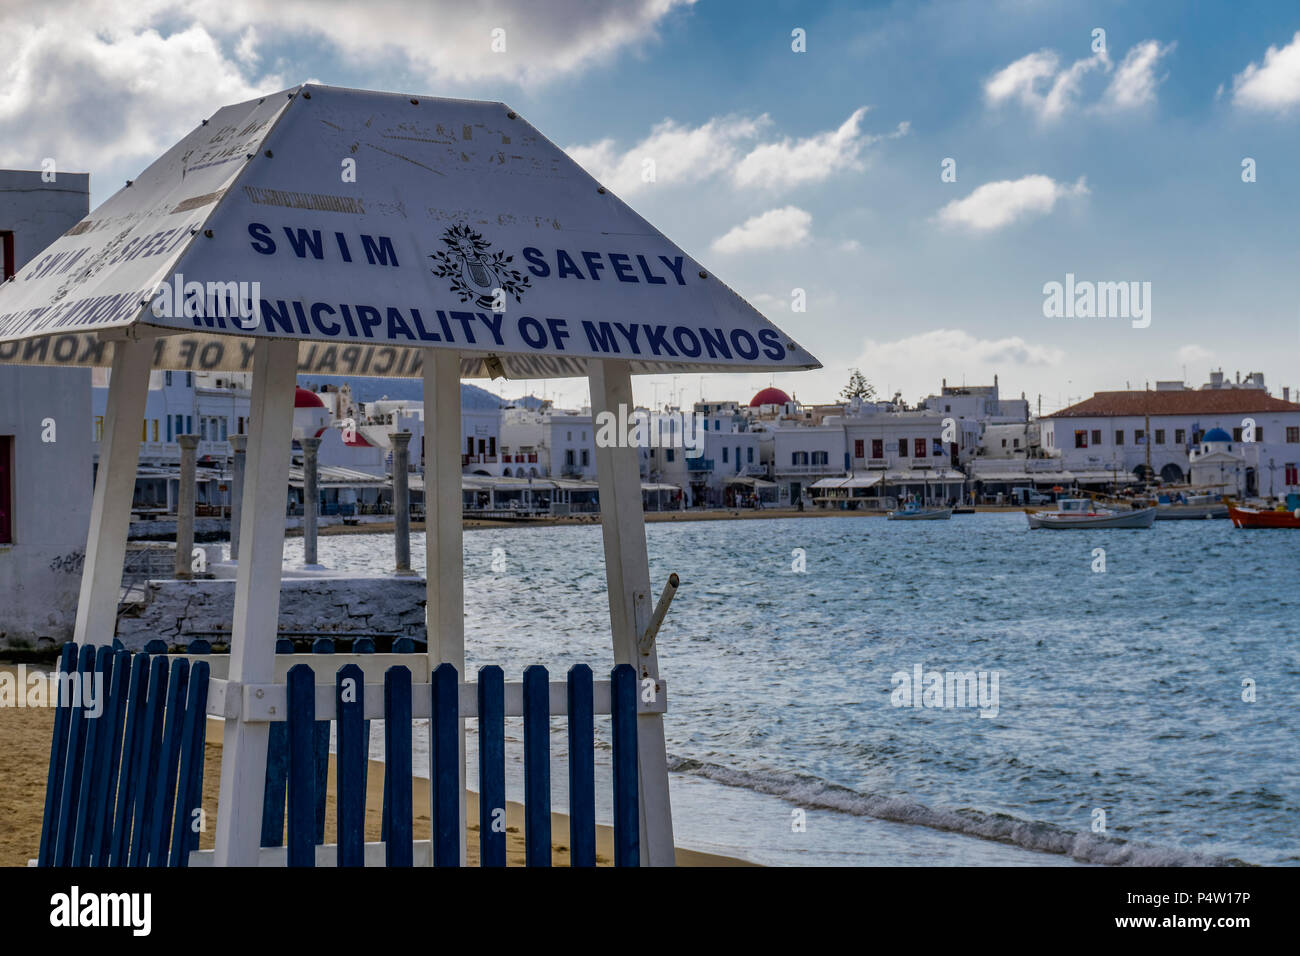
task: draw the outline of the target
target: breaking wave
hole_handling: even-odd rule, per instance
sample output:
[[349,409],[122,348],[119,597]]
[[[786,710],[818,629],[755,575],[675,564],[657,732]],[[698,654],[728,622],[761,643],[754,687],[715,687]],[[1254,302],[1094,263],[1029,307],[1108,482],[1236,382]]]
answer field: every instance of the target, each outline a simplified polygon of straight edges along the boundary
[[1087,832],[1070,831],[1053,824],[967,808],[951,810],[937,809],[903,798],[863,793],[807,775],[742,771],[688,758],[670,757],[670,770],[781,798],[804,808],[832,811],[966,835],[1040,852],[1060,854],[1082,863],[1121,866],[1249,866],[1239,859],[1209,856],[1181,849],[1151,845]]

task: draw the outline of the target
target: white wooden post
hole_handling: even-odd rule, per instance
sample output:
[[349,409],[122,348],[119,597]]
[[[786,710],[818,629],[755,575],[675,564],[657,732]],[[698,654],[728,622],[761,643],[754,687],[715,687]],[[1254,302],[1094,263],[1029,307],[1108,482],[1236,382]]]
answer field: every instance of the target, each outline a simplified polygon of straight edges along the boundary
[[[652,647],[648,657],[640,654],[637,641],[650,623],[652,612],[648,561],[637,449],[633,447],[602,447],[597,443],[596,458],[614,658],[616,664],[629,663],[636,667],[639,678],[659,679],[657,651]],[[639,714],[637,720],[641,863],[650,866],[674,866],[675,859],[664,731],[661,714]],[[618,419],[620,405],[627,409],[623,418],[630,418],[634,407],[628,362],[589,359],[587,364],[593,415],[608,411]]]
[[[465,682],[463,552],[463,531],[460,453],[461,431],[460,362],[457,352],[443,349],[426,351],[423,387],[425,442],[426,630],[430,671],[445,661],[457,668],[460,681]],[[459,729],[459,807],[460,863],[465,864],[467,811],[465,796],[465,720],[461,717]],[[436,819],[436,808],[432,805],[436,788],[431,785],[431,820]]]
[[145,413],[153,342],[125,339],[114,342],[109,388],[97,476],[94,484],[91,515],[73,639],[80,645],[113,643],[140,448],[138,436]]
[[[228,680],[243,683],[271,683],[274,678],[274,658],[279,605],[298,349],[296,341],[259,339],[254,347],[247,468],[241,512],[240,538]],[[219,866],[255,866],[258,862],[269,724],[227,720],[224,732],[214,863]]]

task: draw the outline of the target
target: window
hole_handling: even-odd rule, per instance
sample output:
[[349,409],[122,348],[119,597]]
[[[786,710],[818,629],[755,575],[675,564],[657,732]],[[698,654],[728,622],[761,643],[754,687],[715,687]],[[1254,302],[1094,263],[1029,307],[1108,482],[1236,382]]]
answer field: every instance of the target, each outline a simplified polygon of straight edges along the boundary
[[747,463],[752,464],[754,460],[754,449],[751,445],[751,447],[747,448]]
[[470,456],[474,455],[474,438],[471,436],[467,437],[466,454]]
[[[102,441],[104,422],[104,416],[95,416],[94,421],[94,441]],[[168,419],[169,429],[168,439],[170,442],[170,418]]]
[[1020,439],[1016,437],[1013,441],[1013,448],[1019,449],[1020,445]]
[[148,420],[144,419],[142,422],[142,427],[141,442],[148,442],[147,432],[148,424]]
[[741,449],[738,445],[735,449],[735,459],[736,469],[739,473],[741,466]]
[[193,388],[193,372],[186,372],[186,388]]
[[[589,454],[589,450],[583,449],[581,452],[581,464],[584,468],[588,467],[590,463]],[[672,459],[670,451],[670,462]]]
[[883,439],[872,439],[872,457],[877,459],[884,458],[883,447]]
[[570,431],[566,432],[566,441],[572,442],[572,433],[573,432]]
[[1164,429],[1155,429],[1155,444],[1160,445],[1164,445],[1166,442],[1166,433]]
[[[666,451],[666,460],[669,464],[675,461],[675,450],[669,447]],[[585,460],[586,452],[582,452]],[[584,465],[587,463],[584,460]]]
[[1074,448],[1088,448],[1088,432],[1085,430],[1076,430],[1074,433]]
[[245,417],[241,416],[237,418],[238,420],[237,434],[241,435],[245,433],[245,425],[246,421]]
[[164,386],[171,386],[173,383],[173,374],[170,370],[164,372]]
[[1095,429],[1091,431],[1092,444],[1099,447],[1102,443],[1102,433],[1100,429]]
[[159,420],[155,418],[152,422],[152,436],[151,440],[154,442],[159,442]]
[[15,273],[15,258],[14,235],[13,231],[0,231],[0,246],[2,246],[2,272],[0,272],[0,281],[6,280]]
[[1242,427],[1234,427],[1232,430],[1232,435],[1233,441],[1238,442],[1242,441],[1243,435],[1243,431]]
[[[729,449],[725,446],[722,447],[722,459],[723,463],[729,463]],[[795,458],[792,462],[792,464],[798,464],[797,453],[795,453]]]
[[908,447],[906,438],[900,438],[898,441],[898,455],[901,457],[908,457]]
[[1007,445],[1007,441],[1005,438],[1001,439],[1001,447],[1005,448]]
[[1255,435],[1255,440],[1258,442],[1264,442],[1264,432],[1262,426],[1256,426]]
[[488,441],[488,454],[494,457],[497,453],[496,444],[497,440],[495,436],[489,436]]
[[1124,446],[1124,434],[1123,430],[1115,430],[1115,446]]
[[926,442],[924,438],[916,438],[913,442],[913,447],[914,453],[913,457],[918,458],[926,457],[927,453],[926,446]]
[[824,451],[813,452],[813,465],[826,465],[828,462],[828,452]]
[[[186,428],[186,434],[193,434],[192,416],[185,416]],[[187,373],[188,376],[191,373]]]
[[567,449],[565,452],[565,466],[569,468],[573,467],[575,463],[574,449]]
[[1287,426],[1285,433],[1287,443],[1300,443],[1300,426]]
[[1186,444],[1186,429],[1175,429],[1174,434],[1174,444],[1181,446]]
[[1134,433],[1134,443],[1138,445],[1144,444],[1145,440],[1145,431],[1142,429],[1136,429]]
[[13,504],[14,483],[12,479],[13,467],[13,436],[0,436],[0,544],[12,544],[14,540],[12,514],[14,509]]
[[865,440],[857,439],[854,444],[854,456],[856,459],[860,459],[864,457],[865,449]]
[[1287,463],[1285,466],[1285,484],[1289,486],[1300,484],[1300,477],[1297,473],[1297,465],[1294,463]]

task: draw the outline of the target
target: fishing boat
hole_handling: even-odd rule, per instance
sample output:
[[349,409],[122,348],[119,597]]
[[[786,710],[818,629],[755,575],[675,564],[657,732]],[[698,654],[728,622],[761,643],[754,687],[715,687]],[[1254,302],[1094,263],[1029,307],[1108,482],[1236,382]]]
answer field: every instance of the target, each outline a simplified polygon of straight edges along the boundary
[[1229,518],[1235,528],[1300,528],[1300,507],[1293,511],[1281,510],[1267,510],[1234,505],[1229,505],[1228,510]]
[[1157,500],[1156,520],[1198,520],[1224,518],[1228,517],[1228,507],[1223,501],[1221,495],[1214,493],[1188,495],[1182,493],[1175,496],[1161,494]]
[[1025,511],[1030,528],[1068,529],[1091,528],[1152,528],[1156,517],[1156,507],[1149,507],[1124,511],[1103,506],[1085,498],[1065,498],[1057,500],[1057,511]]
[[948,520],[952,513],[952,508],[946,507],[927,507],[914,500],[908,499],[901,508],[887,512],[887,520]]

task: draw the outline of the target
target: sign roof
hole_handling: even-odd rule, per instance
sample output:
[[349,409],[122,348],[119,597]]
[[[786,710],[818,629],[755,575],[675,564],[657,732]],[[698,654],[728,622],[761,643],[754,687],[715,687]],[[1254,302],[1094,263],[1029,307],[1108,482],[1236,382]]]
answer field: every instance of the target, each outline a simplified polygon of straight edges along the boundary
[[486,376],[494,356],[512,379],[583,375],[588,357],[628,359],[634,372],[795,370],[820,367],[817,361],[504,104],[357,91],[311,84],[221,109],[0,287],[0,362],[105,366],[113,338],[155,334],[155,368],[247,370],[256,336],[298,339],[303,373],[413,376],[420,374],[424,348],[453,348],[462,353],[462,376]]

